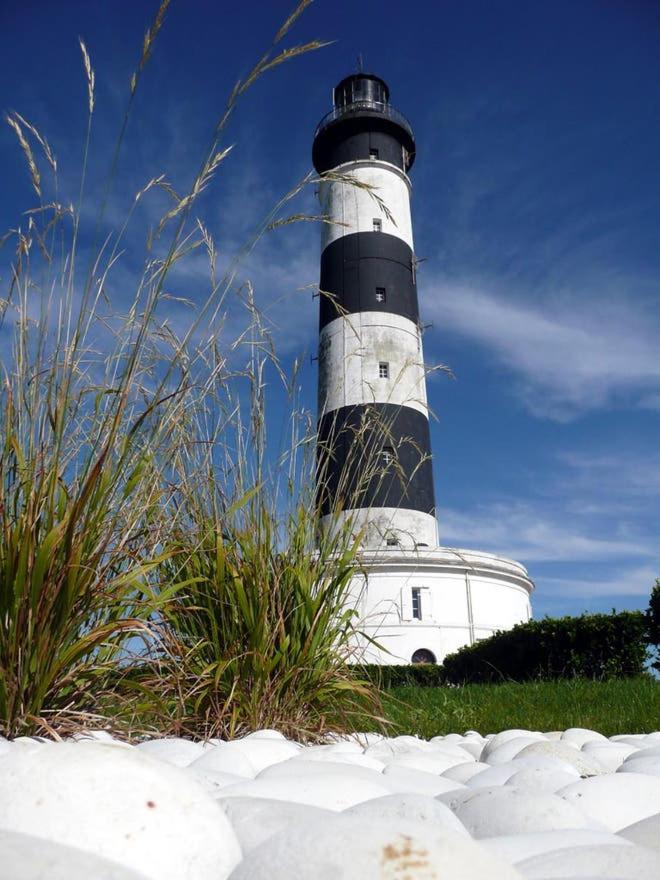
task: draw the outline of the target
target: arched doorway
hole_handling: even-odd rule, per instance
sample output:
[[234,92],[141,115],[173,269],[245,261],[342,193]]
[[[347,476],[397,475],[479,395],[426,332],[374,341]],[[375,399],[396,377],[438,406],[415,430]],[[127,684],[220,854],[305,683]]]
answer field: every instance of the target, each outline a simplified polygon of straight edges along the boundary
[[415,651],[412,656],[411,661],[414,664],[434,664],[437,662],[434,654],[430,650],[422,648]]

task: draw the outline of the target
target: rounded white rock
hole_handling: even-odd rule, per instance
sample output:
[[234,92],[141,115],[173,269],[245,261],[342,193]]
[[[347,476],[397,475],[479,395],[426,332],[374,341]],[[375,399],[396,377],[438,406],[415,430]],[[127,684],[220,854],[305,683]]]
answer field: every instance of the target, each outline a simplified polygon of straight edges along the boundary
[[558,759],[574,767],[582,777],[594,776],[606,772],[597,759],[580,751],[573,746],[561,741],[547,741],[529,744],[518,753],[518,758],[535,758],[541,755]]
[[563,829],[558,830],[506,835],[483,838],[479,842],[490,851],[514,865],[519,862],[540,854],[577,846],[608,845],[629,845],[629,843],[611,832],[588,829]]
[[109,861],[97,855],[27,834],[0,830],[0,878],[6,880],[67,880],[146,880],[145,876],[115,862]]
[[660,755],[656,756],[642,757],[624,761],[617,769],[616,773],[640,773],[660,777]]
[[612,773],[616,771],[621,765],[625,758],[640,750],[636,747],[628,744],[594,741],[585,744],[582,749],[581,752],[596,760],[607,772]]
[[379,821],[384,820],[403,820],[419,823],[425,823],[464,835],[469,836],[468,831],[448,806],[434,798],[424,795],[409,793],[399,793],[361,803],[344,811],[342,815],[362,817]]
[[96,743],[57,743],[34,751],[13,750],[0,758],[0,828],[23,833],[36,833],[41,838],[84,850],[114,861],[155,880],[219,880],[226,877],[240,858],[240,847],[228,820],[214,799],[185,771],[152,758],[137,749],[126,750]]
[[474,791],[473,796],[456,805],[454,812],[474,837],[478,838],[550,830],[590,828],[602,830],[601,824],[587,816],[575,805],[554,794],[523,791],[508,785],[483,791]]
[[537,855],[517,863],[516,867],[529,880],[582,880],[586,877],[607,878],[614,880],[656,880],[660,875],[660,853],[639,846],[597,845],[593,846],[577,846]]
[[475,761],[456,765],[444,771],[441,775],[445,778],[464,784],[474,776],[483,771],[490,769],[489,765],[478,761]]
[[488,756],[496,749],[505,743],[516,738],[528,737],[538,741],[542,741],[546,739],[541,732],[521,729],[509,729],[487,737],[483,747],[480,759],[482,761],[488,763]]
[[332,811],[310,805],[256,797],[244,797],[224,798],[220,797],[219,802],[227,816],[237,837],[244,855],[276,834],[293,824],[302,827],[316,820],[335,815]]
[[425,794],[434,797],[443,793],[456,791],[466,788],[462,784],[445,777],[408,767],[402,767],[395,765],[388,765],[382,773],[383,783],[392,792]]
[[567,729],[561,733],[560,737],[561,741],[567,742],[580,750],[585,743],[595,741],[607,742],[606,736],[594,730],[584,728],[574,727]]
[[560,789],[576,781],[576,773],[564,770],[529,767],[515,772],[504,784],[514,786],[524,790],[554,793]]
[[144,741],[134,746],[137,750],[152,757],[172,765],[180,767],[186,767],[203,755],[207,748],[214,748],[200,742],[196,742],[176,737],[153,739]]
[[487,763],[492,766],[508,763],[516,758],[526,746],[539,742],[547,743],[547,740],[542,740],[529,736],[520,736],[509,740],[489,751],[486,757],[482,754],[480,760]]
[[347,772],[336,772],[328,774],[318,774],[293,775],[277,778],[261,778],[252,780],[222,789],[222,799],[232,797],[255,797],[315,806],[335,811],[340,811],[363,801],[392,793],[386,786]]
[[657,813],[623,828],[617,832],[618,836],[637,845],[645,846],[660,851],[660,813]]
[[580,780],[559,790],[557,794],[568,802],[576,805],[584,812],[615,832],[627,826],[660,812],[660,778],[636,773],[614,773]]
[[189,765],[190,769],[204,772],[209,771],[213,772],[228,773],[247,778],[254,778],[257,772],[255,766],[242,749],[231,742],[221,743],[208,748],[195,760]]
[[292,828],[277,835],[250,853],[231,875],[231,880],[290,880],[294,878],[326,878],[330,880],[382,880],[386,877],[407,877],[411,880],[430,880],[440,877],[476,880],[520,880],[521,876],[513,867],[486,852],[476,843],[466,837],[421,823],[414,823],[403,820],[377,821],[355,816],[338,816],[300,829]]

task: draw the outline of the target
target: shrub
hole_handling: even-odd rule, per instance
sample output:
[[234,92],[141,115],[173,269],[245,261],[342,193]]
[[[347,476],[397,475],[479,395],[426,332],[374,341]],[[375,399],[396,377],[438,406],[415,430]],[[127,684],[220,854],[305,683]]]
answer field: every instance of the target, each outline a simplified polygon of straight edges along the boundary
[[459,684],[508,680],[519,681],[580,677],[599,679],[640,675],[644,672],[647,647],[647,630],[645,616],[642,612],[626,611],[612,614],[587,614],[575,617],[551,618],[520,624],[508,631],[498,632],[491,637],[461,649],[445,658],[443,668],[448,682]]
[[649,606],[646,612],[646,618],[648,629],[648,634],[649,642],[654,656],[652,664],[652,667],[660,671],[660,579],[656,579],[655,585],[651,592]]
[[446,684],[445,674],[442,665],[420,663],[385,666],[373,664],[357,665],[353,667],[354,674],[358,677],[364,678],[374,683],[378,688],[386,690],[397,687],[421,687],[425,688],[442,686]]

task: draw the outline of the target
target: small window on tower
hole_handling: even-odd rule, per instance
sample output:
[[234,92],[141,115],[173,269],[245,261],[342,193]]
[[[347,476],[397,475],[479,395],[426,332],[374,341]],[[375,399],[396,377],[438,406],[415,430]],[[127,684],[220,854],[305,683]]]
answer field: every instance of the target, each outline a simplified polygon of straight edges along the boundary
[[376,287],[376,295],[375,297],[377,302],[382,303],[386,302],[386,289],[383,287]]
[[385,379],[389,378],[389,362],[379,362],[379,378],[383,378]]
[[379,150],[376,148],[370,148],[369,155],[371,160],[378,160],[379,158]]
[[380,218],[374,218],[373,221],[373,231],[376,232],[381,232],[382,230],[382,222]]
[[381,461],[384,467],[389,466],[394,460],[394,451],[393,447],[385,446],[381,451]]
[[398,546],[399,542],[396,536],[389,533],[386,539],[386,542],[387,546]]
[[420,620],[422,619],[421,592],[421,588],[412,588],[412,618]]

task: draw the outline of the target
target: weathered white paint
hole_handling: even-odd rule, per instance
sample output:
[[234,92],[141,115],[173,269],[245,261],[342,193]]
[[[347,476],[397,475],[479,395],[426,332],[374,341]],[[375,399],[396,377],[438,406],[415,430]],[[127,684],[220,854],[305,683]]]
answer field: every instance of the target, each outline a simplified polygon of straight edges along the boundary
[[[478,639],[487,637],[499,629],[509,629],[517,623],[529,620],[531,616],[530,594],[534,588],[525,568],[515,561],[487,553],[437,547],[408,552],[393,547],[360,557],[368,573],[366,581],[361,574],[353,581],[351,601],[359,611],[360,629],[380,643],[383,651],[364,641],[356,641],[359,662],[392,664],[409,663],[415,651],[422,648],[432,651],[439,663],[448,654]],[[422,620],[412,620],[411,592],[413,588],[422,588]]]
[[[331,173],[347,178],[351,178],[357,182],[352,184],[349,180],[322,180],[319,187],[319,198],[323,215],[329,218],[331,222],[322,223],[321,250],[341,236],[361,232],[373,232],[373,219],[381,220],[381,232],[396,236],[404,241],[413,249],[413,242],[410,203],[410,182],[406,174],[388,163],[362,161],[346,163],[335,168]],[[372,189],[365,189],[355,184],[364,184]]]
[[342,527],[345,522],[350,521],[354,534],[364,530],[361,546],[366,551],[377,551],[388,547],[387,542],[388,538],[399,542],[393,551],[404,549],[413,551],[420,543],[434,549],[438,544],[438,530],[436,518],[429,514],[414,510],[390,507],[354,509],[321,518],[324,529]]
[[[319,389],[318,410],[319,416],[345,406],[374,402],[408,406],[428,416],[425,376],[421,338],[417,325],[409,319],[391,313],[365,311],[342,316],[327,324],[321,331],[319,345]],[[389,363],[389,378],[379,378],[379,362]]]

